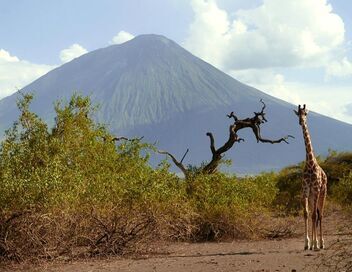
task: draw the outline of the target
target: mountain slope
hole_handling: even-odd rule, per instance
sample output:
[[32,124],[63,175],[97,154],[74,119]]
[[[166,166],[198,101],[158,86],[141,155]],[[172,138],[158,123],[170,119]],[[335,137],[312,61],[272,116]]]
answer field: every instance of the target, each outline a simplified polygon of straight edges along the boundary
[[[204,133],[212,130],[218,147],[226,139],[230,122],[225,115],[234,110],[240,118],[251,117],[253,112],[261,109],[260,98],[264,99],[267,105],[267,117],[269,122],[263,126],[262,136],[277,138],[290,133],[297,137],[289,145],[283,144],[273,145],[256,143],[250,130],[239,136],[246,138],[246,142],[237,145],[227,155],[234,160],[233,171],[248,172],[279,168],[288,164],[304,159],[304,150],[302,136],[296,116],[292,112],[294,106],[269,96],[253,88],[243,84],[196,57],[172,41],[164,37],[155,35],[142,35],[126,43],[97,50],[82,56],[52,71],[25,87],[22,92],[32,91],[36,94],[32,109],[50,122],[53,116],[53,101],[63,98],[68,99],[74,91],[91,96],[94,102],[101,106],[96,116],[97,120],[107,124],[115,134],[133,136],[143,134],[148,141],[158,141],[158,146],[180,156],[186,148],[190,148],[188,162],[194,164],[210,158],[209,140]],[[352,126],[317,114],[312,113],[309,120],[314,145],[318,153],[326,153],[329,148],[340,150],[352,150],[352,145],[349,140],[352,135]],[[15,105],[17,93],[0,101],[0,122],[2,131],[15,119],[17,113]]]

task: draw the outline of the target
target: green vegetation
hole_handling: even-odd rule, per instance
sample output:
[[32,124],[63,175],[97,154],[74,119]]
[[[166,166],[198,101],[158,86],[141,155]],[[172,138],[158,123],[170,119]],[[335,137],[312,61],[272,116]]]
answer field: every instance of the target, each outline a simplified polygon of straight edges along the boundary
[[[318,158],[318,159],[321,166],[327,175],[328,179],[328,198],[342,205],[352,205],[352,153],[338,153],[331,150],[326,159]],[[297,165],[288,167],[277,174],[277,186],[279,190],[275,203],[281,206],[287,212],[292,212],[297,215],[300,207],[301,180],[304,163],[301,163]]]
[[[155,151],[155,147],[138,139],[112,141],[113,137],[106,128],[93,122],[91,116],[94,110],[88,98],[76,95],[68,102],[55,104],[56,115],[54,128],[50,129],[41,119],[29,110],[32,95],[24,95],[18,104],[21,113],[17,122],[8,130],[0,148],[0,258],[20,260],[35,258],[53,259],[59,256],[82,257],[101,255],[119,255],[140,250],[152,239],[165,239],[195,241],[248,238],[264,235],[257,223],[273,212],[298,212],[299,206],[300,180],[302,165],[293,166],[278,173],[266,173],[253,177],[239,178],[221,173],[206,175],[197,172],[185,181],[169,171],[170,164],[165,160],[155,169],[148,165],[149,154]],[[350,204],[352,200],[352,179],[351,168],[352,154],[331,154],[322,163],[330,179],[330,195],[342,204]]]

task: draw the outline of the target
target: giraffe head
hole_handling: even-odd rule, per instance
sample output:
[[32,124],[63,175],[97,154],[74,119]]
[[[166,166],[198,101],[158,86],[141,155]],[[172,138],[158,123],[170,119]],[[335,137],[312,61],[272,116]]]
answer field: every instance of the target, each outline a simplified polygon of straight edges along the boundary
[[304,104],[302,109],[300,104],[298,107],[298,111],[294,110],[295,114],[299,117],[299,123],[302,127],[303,123],[305,123],[307,119],[307,115],[309,111],[306,109],[306,105]]

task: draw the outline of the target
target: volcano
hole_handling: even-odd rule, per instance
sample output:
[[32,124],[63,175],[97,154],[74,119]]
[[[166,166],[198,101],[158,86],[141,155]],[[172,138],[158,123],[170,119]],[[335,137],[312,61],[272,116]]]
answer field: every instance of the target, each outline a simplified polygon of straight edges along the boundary
[[[35,94],[31,109],[50,124],[53,124],[54,111],[53,102],[59,99],[68,100],[74,92],[90,96],[94,104],[98,104],[99,108],[94,117],[98,122],[105,123],[112,133],[132,137],[144,136],[144,140],[157,144],[158,148],[168,151],[180,158],[188,147],[190,151],[184,162],[195,165],[211,158],[208,138],[205,133],[209,131],[214,134],[217,148],[227,140],[229,126],[232,121],[225,116],[232,111],[241,119],[253,116],[253,112],[261,110],[260,98],[266,103],[266,117],[269,121],[262,125],[262,136],[271,139],[280,138],[288,134],[294,135],[296,139],[290,139],[290,144],[267,144],[257,143],[252,131],[241,131],[239,136],[246,142],[237,143],[225,156],[234,162],[226,171],[241,173],[254,173],[262,171],[277,170],[288,165],[305,159],[305,151],[302,132],[297,119],[293,112],[296,106],[273,97],[240,82],[193,55],[173,41],[158,35],[141,35],[123,44],[111,46],[93,51],[71,61],[55,69],[23,88],[20,92],[31,92]],[[345,123],[311,112],[308,121],[315,153],[326,155],[329,149],[340,151],[352,150],[352,125]],[[2,134],[18,116],[16,102],[19,92],[0,100],[0,130]],[[163,159],[162,155],[152,160]]]

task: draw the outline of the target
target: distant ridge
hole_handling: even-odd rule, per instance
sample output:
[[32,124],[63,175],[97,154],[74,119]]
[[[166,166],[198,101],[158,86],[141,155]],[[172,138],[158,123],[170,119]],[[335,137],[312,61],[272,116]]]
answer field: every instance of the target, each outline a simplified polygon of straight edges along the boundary
[[[226,155],[233,160],[233,165],[228,171],[247,173],[276,169],[304,159],[304,150],[302,133],[292,110],[297,107],[243,84],[193,55],[171,40],[159,35],[141,35],[123,44],[111,46],[93,51],[71,61],[51,71],[21,90],[23,92],[32,91],[35,95],[32,109],[51,123],[53,116],[53,102],[58,99],[69,98],[75,90],[85,95],[90,95],[94,102],[101,106],[95,118],[100,122],[107,124],[114,133],[127,136],[144,135],[144,139],[153,142],[158,140],[158,146],[180,156],[186,148],[190,148],[190,153],[187,159],[189,163],[197,164],[204,160],[210,159],[209,141],[205,134],[208,130],[214,133],[217,146],[221,145],[228,135],[229,120],[225,115],[233,110],[241,118],[252,116],[253,111],[259,111],[262,105],[258,102],[261,98],[266,102],[268,123],[263,126],[262,134],[267,137],[278,138],[287,134],[295,135],[296,139],[288,145],[257,144],[251,132],[245,132],[241,137],[245,138],[246,142],[238,144]],[[312,135],[314,148],[318,154],[327,154],[329,148],[336,150],[352,150],[352,126],[348,124],[320,115],[311,113],[308,120]],[[0,129],[2,133],[17,117],[16,102],[17,93],[0,101]]]

